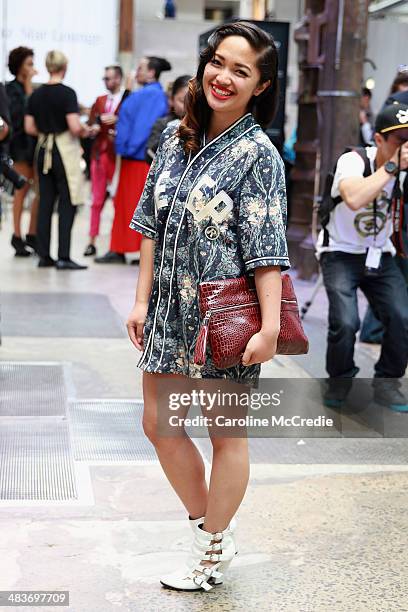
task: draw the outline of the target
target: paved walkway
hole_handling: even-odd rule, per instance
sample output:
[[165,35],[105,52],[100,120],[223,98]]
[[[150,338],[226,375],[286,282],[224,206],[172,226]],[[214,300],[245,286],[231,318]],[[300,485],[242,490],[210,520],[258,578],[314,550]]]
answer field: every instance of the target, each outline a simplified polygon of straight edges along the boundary
[[[133,299],[138,266],[99,266],[92,263],[86,272],[63,272],[37,269],[35,259],[16,260],[9,244],[11,216],[8,212],[0,234],[0,291],[2,344],[0,350],[0,421],[3,433],[0,440],[0,589],[49,589],[70,591],[70,611],[79,612],[186,610],[266,610],[276,612],[377,612],[408,610],[406,494],[408,479],[405,438],[361,437],[328,439],[275,438],[251,440],[253,462],[250,486],[239,513],[238,534],[240,553],[231,567],[228,583],[208,593],[178,593],[162,589],[157,578],[183,559],[190,545],[189,527],[179,501],[169,487],[140,427],[141,399],[140,373],[136,367],[137,354],[126,338],[124,323]],[[309,311],[305,325],[312,347],[308,357],[279,357],[263,368],[263,376],[299,380],[299,394],[310,377],[323,377],[327,305],[323,288]],[[81,210],[74,230],[73,258],[79,260],[86,243],[88,209]],[[357,344],[357,360],[363,376],[369,376],[379,348]],[[107,248],[112,209],[109,202],[104,213],[100,253]],[[300,304],[311,294],[314,284],[295,281]],[[396,414],[392,423],[393,431],[404,430],[408,416]],[[205,440],[197,440],[208,464],[209,450]]]

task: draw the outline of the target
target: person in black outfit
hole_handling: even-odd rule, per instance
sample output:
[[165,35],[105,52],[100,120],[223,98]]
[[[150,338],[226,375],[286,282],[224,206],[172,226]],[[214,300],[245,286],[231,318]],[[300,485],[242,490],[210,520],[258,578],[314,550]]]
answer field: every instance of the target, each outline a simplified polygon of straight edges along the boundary
[[4,86],[1,82],[0,85],[0,152],[6,151],[3,148],[9,134],[10,115],[9,114],[7,98]]
[[[8,106],[8,101],[6,92],[4,84],[0,82],[0,119],[1,117],[5,123],[10,122],[10,118]],[[4,125],[1,131],[0,142],[1,142],[7,137],[8,133],[8,126]]]
[[[28,133],[40,137],[37,149],[37,166],[39,178],[40,200],[37,237],[38,243],[38,252],[40,256],[39,267],[55,266],[59,269],[79,270],[87,268],[74,262],[70,258],[71,231],[76,211],[75,204],[82,203],[75,188],[81,178],[79,164],[81,156],[79,136],[89,136],[89,127],[80,123],[76,92],[62,83],[67,67],[68,61],[64,54],[58,51],[50,51],[47,55],[46,64],[50,77],[48,83],[37,89],[30,97],[25,122],[25,128]],[[50,257],[50,242],[51,222],[55,201],[58,196],[59,228],[58,258],[56,262]]]
[[[7,97],[4,86],[1,82],[0,84],[0,154],[7,152],[6,144],[9,133],[10,116],[9,115]],[[1,226],[2,208],[0,199],[0,224]]]
[[[12,132],[9,144],[9,153],[14,163],[14,170],[28,179],[34,179],[33,160],[36,141],[33,137],[26,134],[24,130],[24,117],[28,98],[32,92],[32,79],[36,72],[33,59],[34,53],[32,49],[25,47],[17,47],[10,52],[8,60],[8,66],[15,79],[5,85],[8,99]],[[29,257],[36,248],[36,230],[38,207],[38,197],[33,198],[29,229],[24,241],[21,232],[21,222],[24,200],[31,185],[27,182],[25,186],[14,192],[13,207],[14,232],[10,243],[16,251],[15,255],[21,257]]]

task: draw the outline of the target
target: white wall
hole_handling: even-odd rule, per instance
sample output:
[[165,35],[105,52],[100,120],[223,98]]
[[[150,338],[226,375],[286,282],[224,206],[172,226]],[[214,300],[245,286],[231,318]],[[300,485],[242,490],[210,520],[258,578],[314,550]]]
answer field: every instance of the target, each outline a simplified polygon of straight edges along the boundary
[[198,39],[200,34],[214,27],[214,22],[202,20],[198,21],[170,20],[160,20],[140,20],[135,22],[135,66],[140,58],[146,55],[154,55],[164,57],[172,64],[172,71],[162,73],[161,81],[163,85],[183,74],[195,74],[198,57]]
[[103,0],[103,11],[100,0],[29,0],[0,0],[1,38],[0,54],[1,80],[13,78],[5,68],[9,51],[13,48],[21,45],[33,48],[35,53],[35,61],[39,74],[35,80],[42,83],[49,78],[44,65],[46,52],[55,48],[62,51],[69,57],[69,66],[65,82],[76,90],[80,103],[91,104],[104,89],[102,79],[104,66],[115,61],[117,46],[117,0]]

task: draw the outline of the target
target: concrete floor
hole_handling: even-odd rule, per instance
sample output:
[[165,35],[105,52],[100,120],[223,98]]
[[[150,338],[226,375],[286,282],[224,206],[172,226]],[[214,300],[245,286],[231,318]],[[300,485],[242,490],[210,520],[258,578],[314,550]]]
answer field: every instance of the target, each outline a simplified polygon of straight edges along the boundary
[[[184,510],[165,479],[157,462],[89,462],[76,465],[80,500],[69,502],[0,501],[0,590],[70,590],[70,610],[77,612],[107,612],[118,610],[157,612],[163,609],[189,612],[251,610],[279,612],[375,612],[408,611],[406,491],[408,487],[407,455],[403,446],[397,463],[377,463],[374,457],[363,465],[355,461],[344,464],[332,461],[303,464],[256,463],[251,466],[251,482],[239,513],[238,537],[240,553],[231,567],[227,583],[208,593],[179,593],[162,589],[157,579],[182,560],[191,543]],[[125,336],[111,337],[109,331],[99,337],[76,336],[67,329],[63,314],[45,310],[42,319],[32,320],[40,335],[8,335],[3,332],[0,362],[63,362],[71,373],[67,391],[68,398],[111,398],[126,400],[141,397],[140,373],[136,367],[137,355]],[[31,294],[67,293],[81,295],[104,294],[123,323],[132,304],[138,266],[98,266],[91,261],[89,271],[67,272],[37,269],[35,259],[15,260],[10,245],[10,214],[7,210],[0,236],[0,288],[2,295],[19,292],[25,302]],[[279,357],[263,369],[263,377],[304,378],[324,376],[326,297],[321,289],[305,323],[311,342],[310,356],[297,358]],[[80,211],[74,230],[72,257],[80,261],[85,242],[89,210]],[[370,376],[378,347],[357,345],[357,358],[364,376]],[[112,210],[109,202],[103,217],[100,253],[107,249]],[[311,294],[312,283],[296,282],[300,304]],[[61,336],[47,337],[47,330],[58,313]],[[408,415],[398,415],[398,419],[408,419]],[[2,329],[8,326],[3,317]]]

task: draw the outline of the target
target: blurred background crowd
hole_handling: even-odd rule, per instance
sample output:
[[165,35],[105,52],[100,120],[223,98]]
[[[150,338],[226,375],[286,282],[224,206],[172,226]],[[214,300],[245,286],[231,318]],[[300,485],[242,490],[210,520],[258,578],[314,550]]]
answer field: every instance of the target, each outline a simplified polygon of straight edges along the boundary
[[[4,129],[0,130],[3,176],[15,171],[14,183],[3,179],[3,188],[13,192],[12,201],[3,193],[3,215],[6,203],[12,207],[13,232],[9,239],[17,257],[39,256],[38,266],[77,270],[87,267],[70,259],[71,232],[76,214],[84,203],[89,220],[89,238],[82,253],[99,264],[137,262],[140,238],[127,228],[165,125],[183,116],[183,103],[189,80],[196,67],[199,52],[217,22],[240,17],[262,22],[278,43],[280,58],[281,105],[277,119],[267,132],[284,159],[286,169],[289,213],[288,240],[294,265],[302,278],[310,278],[317,270],[310,227],[316,202],[324,176],[346,145],[372,145],[375,115],[393,100],[408,102],[408,66],[401,50],[408,19],[408,2],[365,2],[358,6],[351,2],[298,0],[184,1],[134,2],[130,0],[112,0],[102,16],[95,14],[94,7],[65,6],[65,26],[58,31],[35,30],[35,24],[20,29],[21,39],[13,24],[18,6],[2,0],[5,25],[3,36],[4,90],[1,94]],[[95,66],[94,48],[78,59],[79,45],[98,46],[103,38],[97,24],[104,22],[114,40],[102,55],[112,61]],[[114,215],[108,252],[98,252],[101,214],[108,199],[114,203]],[[59,213],[59,243],[57,256],[50,254],[51,217],[54,211]],[[72,25],[74,17],[86,26],[91,11],[95,15],[87,37]],[[321,53],[315,37],[324,37],[327,50],[334,31],[337,43],[330,52]],[[358,49],[344,43],[354,30],[360,37]],[[108,22],[114,14],[119,20],[119,28]],[[10,39],[22,43],[9,48]],[[60,44],[46,47],[49,39]]]

